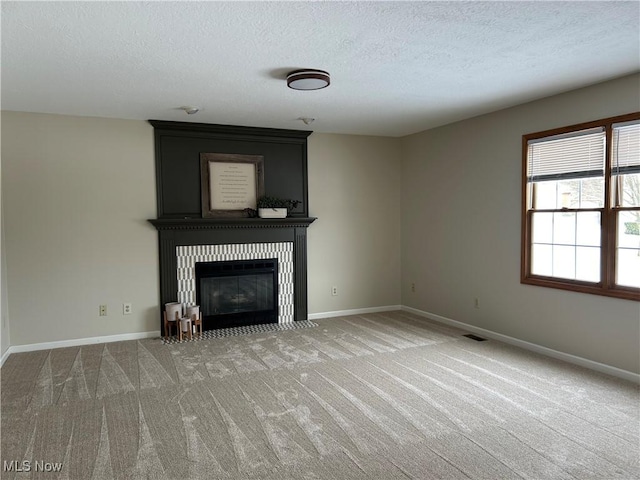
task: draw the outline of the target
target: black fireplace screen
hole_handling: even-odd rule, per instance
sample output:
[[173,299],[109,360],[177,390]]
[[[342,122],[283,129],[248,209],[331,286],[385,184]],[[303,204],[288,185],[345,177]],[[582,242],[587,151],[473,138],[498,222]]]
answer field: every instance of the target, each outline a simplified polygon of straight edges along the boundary
[[196,301],[201,307],[205,329],[226,327],[230,326],[277,322],[278,307],[277,302],[278,285],[277,280],[277,259],[248,260],[196,263]]
[[272,310],[274,306],[274,288],[273,275],[266,273],[238,276],[213,277],[203,278],[200,283],[201,297],[200,304],[203,311],[209,314],[225,314],[266,310]]

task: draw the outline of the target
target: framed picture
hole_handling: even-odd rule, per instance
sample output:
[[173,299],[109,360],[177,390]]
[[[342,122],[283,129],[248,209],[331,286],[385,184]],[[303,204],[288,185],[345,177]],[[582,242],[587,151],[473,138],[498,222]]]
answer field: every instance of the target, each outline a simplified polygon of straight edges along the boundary
[[248,208],[256,209],[257,199],[264,194],[264,157],[259,155],[224,154],[214,153],[200,153],[201,175],[201,193],[202,217],[248,216],[244,210]]

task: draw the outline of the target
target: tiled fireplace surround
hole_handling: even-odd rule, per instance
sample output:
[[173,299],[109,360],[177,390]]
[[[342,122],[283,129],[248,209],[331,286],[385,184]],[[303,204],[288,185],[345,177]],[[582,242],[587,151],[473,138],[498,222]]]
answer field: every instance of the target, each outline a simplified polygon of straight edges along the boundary
[[195,304],[195,263],[200,262],[277,258],[279,295],[278,324],[307,319],[307,279],[306,230],[316,218],[299,217],[280,219],[239,218],[189,219],[149,219],[159,232],[160,288],[161,304],[176,301]]
[[177,295],[178,301],[184,304],[192,305],[196,303],[196,283],[195,264],[201,262],[215,262],[222,261],[268,259],[274,258],[278,259],[278,323],[288,323],[294,321],[294,289],[293,266],[293,242],[280,242],[276,243],[261,243],[180,246],[176,246],[178,288]]

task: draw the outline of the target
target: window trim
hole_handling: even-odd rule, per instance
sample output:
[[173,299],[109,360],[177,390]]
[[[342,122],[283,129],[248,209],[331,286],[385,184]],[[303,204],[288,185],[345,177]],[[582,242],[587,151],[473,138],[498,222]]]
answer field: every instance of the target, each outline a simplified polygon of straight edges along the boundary
[[[611,160],[613,124],[640,119],[640,111],[629,114],[528,134],[522,136],[521,208],[521,283],[525,284],[571,291],[640,301],[640,288],[615,285],[615,276],[617,221],[619,211],[638,211],[640,207],[617,207],[611,205],[612,164]],[[604,191],[605,199],[601,217],[601,281],[597,283],[531,274],[531,249],[532,220],[533,216],[528,208],[527,187],[528,183],[527,174],[529,141],[545,137],[561,135],[597,127],[605,127],[606,146],[605,151]]]

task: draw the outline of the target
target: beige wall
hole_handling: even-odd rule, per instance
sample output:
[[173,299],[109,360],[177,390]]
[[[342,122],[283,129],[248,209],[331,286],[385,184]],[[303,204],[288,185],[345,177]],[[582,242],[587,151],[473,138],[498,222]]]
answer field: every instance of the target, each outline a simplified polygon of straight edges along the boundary
[[7,273],[6,275],[6,255],[4,245],[4,228],[0,232],[0,236],[2,244],[0,247],[0,296],[1,300],[0,311],[0,359],[4,356],[10,345],[9,315],[8,308]]
[[[2,198],[1,179],[1,162],[0,165],[0,360],[4,356],[10,346],[8,306],[8,298],[6,274],[6,258],[4,232],[4,222]],[[1,134],[0,141],[1,143]]]
[[[2,180],[5,240],[11,344],[16,345],[158,330],[158,274],[157,231],[144,220],[156,217],[153,141],[153,129],[147,122],[2,112]],[[133,303],[133,315],[123,316],[121,305],[125,302]],[[100,304],[108,304],[108,316],[98,316]]]
[[[309,314],[402,304],[631,371],[639,372],[640,305],[634,302],[521,285],[519,281],[520,231],[520,144],[522,134],[628,112],[639,108],[638,76],[632,76],[399,139],[313,133],[308,140],[310,214],[319,218],[308,230]],[[159,330],[157,232],[145,219],[156,217],[153,130],[148,122],[2,112],[2,250],[6,255],[6,288],[0,308],[8,311],[11,345]],[[134,315],[122,316],[122,302],[133,302]],[[108,317],[98,317],[99,304],[108,304]],[[9,337],[4,330],[0,341],[5,347]],[[338,286],[339,296],[331,296],[332,285]],[[480,309],[473,308],[473,298],[480,298]],[[410,291],[410,282],[416,283],[416,293]]]
[[[308,139],[310,215],[319,217],[308,229],[308,260],[309,314],[400,304],[400,184],[401,180],[400,141],[394,138],[322,134],[314,133]],[[338,286],[338,296],[331,296],[331,286]]]
[[[634,75],[409,136],[403,139],[402,228],[402,304],[633,372],[640,373],[640,304],[636,302],[525,285],[520,284],[521,138],[524,134],[636,111],[640,108],[639,75]],[[416,293],[410,291],[411,281],[416,283]],[[473,308],[477,296],[480,308]]]
[[[11,344],[16,345],[158,330],[158,281],[157,232],[145,219],[156,217],[153,129],[147,122],[2,112],[2,156],[6,246]],[[319,218],[308,231],[309,268],[309,313],[399,304],[400,300],[400,189],[399,139],[313,134],[309,139],[310,213]],[[132,302],[134,313],[128,317],[121,314],[123,302]],[[98,316],[98,305],[108,304],[108,317]],[[340,295],[331,297],[330,288],[336,284]]]
[[[4,234],[4,228],[1,228],[0,235],[0,299],[0,359],[5,355],[10,345],[9,315],[8,308],[7,274],[6,271],[6,258]],[[4,219],[2,219],[0,223],[4,224]]]

